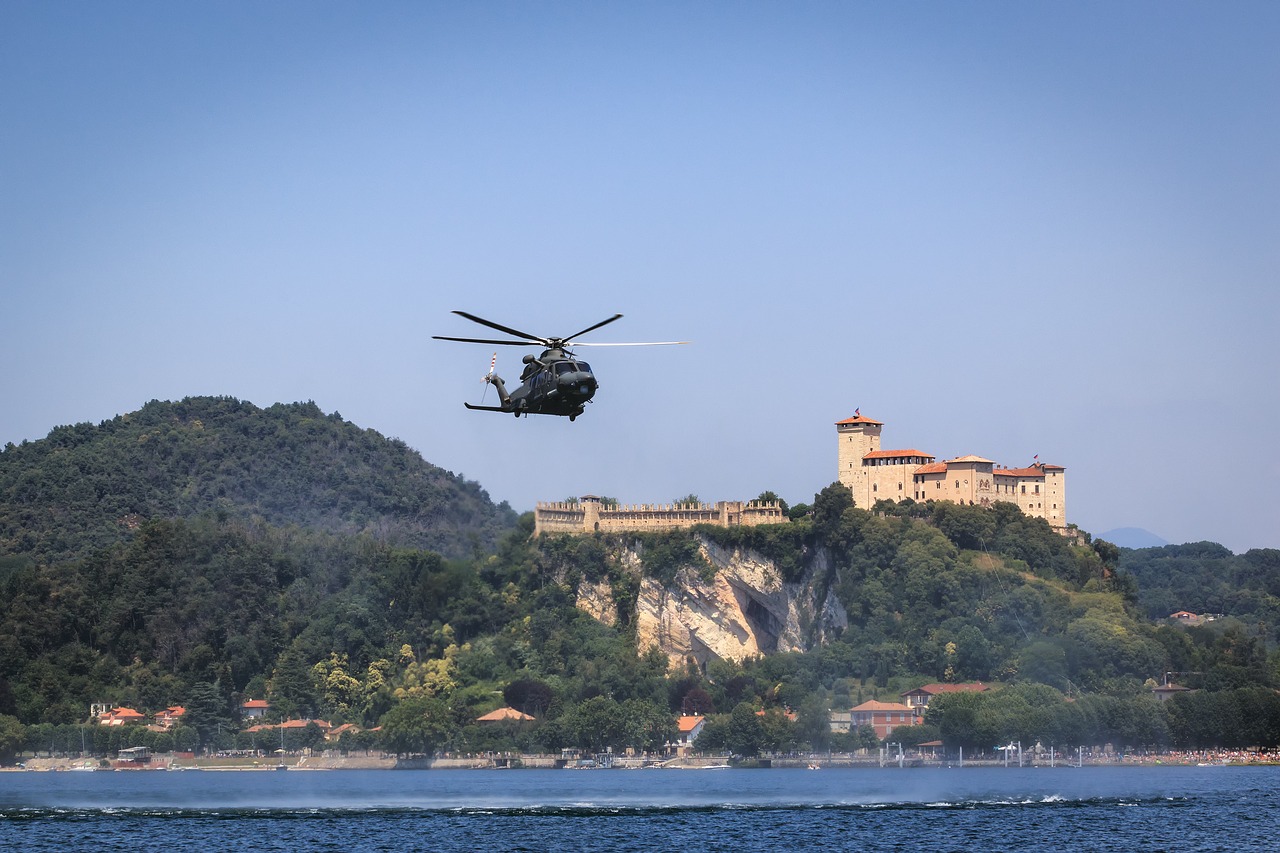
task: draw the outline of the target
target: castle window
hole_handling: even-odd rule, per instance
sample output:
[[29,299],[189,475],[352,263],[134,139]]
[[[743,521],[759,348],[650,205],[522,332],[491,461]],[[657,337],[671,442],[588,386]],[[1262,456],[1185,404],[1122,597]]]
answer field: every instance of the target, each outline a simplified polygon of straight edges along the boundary
[[1025,485],[1023,485],[1019,488],[1021,488],[1021,494],[1026,494],[1026,490]]

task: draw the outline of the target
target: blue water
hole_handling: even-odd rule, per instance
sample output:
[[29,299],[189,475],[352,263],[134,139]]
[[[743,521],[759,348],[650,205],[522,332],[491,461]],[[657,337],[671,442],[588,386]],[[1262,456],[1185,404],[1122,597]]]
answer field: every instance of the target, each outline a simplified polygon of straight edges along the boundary
[[761,849],[958,851],[963,850],[1271,850],[1280,845],[1280,768],[1114,767],[1110,768],[794,770],[421,771],[0,773],[0,850],[166,851],[203,847],[215,850],[457,851],[632,850],[745,851]]

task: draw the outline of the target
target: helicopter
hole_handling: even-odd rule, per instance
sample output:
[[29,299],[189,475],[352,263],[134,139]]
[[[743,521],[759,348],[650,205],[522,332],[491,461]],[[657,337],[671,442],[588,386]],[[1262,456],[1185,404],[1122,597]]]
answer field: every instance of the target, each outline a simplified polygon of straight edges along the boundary
[[[544,351],[538,356],[524,355],[520,387],[508,393],[504,381],[495,373],[496,354],[483,381],[493,385],[498,392],[500,405],[489,406],[464,403],[467,409],[511,413],[517,417],[535,414],[567,416],[571,422],[584,412],[585,405],[590,402],[598,388],[598,382],[589,364],[575,356],[567,347],[576,338],[620,319],[623,315],[617,314],[568,336],[562,337],[541,337],[493,322],[463,311],[452,311],[468,320],[515,337],[522,340],[498,340],[445,336],[432,336],[435,340],[514,346],[540,346]],[[639,346],[688,344],[688,340],[638,343],[599,343],[577,342],[572,346]]]

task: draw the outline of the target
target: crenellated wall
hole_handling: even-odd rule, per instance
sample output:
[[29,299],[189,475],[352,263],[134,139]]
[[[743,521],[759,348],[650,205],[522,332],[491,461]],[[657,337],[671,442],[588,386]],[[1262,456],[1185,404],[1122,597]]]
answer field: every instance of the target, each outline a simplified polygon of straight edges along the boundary
[[785,523],[789,521],[778,502],[749,501],[723,501],[712,504],[648,504],[607,506],[592,496],[586,496],[578,502],[539,502],[535,508],[535,536],[545,533],[628,532],[688,528],[701,523],[725,527]]

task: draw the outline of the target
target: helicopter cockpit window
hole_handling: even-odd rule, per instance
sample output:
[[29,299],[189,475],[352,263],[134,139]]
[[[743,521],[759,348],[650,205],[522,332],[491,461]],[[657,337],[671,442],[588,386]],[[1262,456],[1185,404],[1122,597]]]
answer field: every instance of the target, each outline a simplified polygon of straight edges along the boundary
[[576,372],[576,365],[570,362],[560,362],[555,365],[555,371],[558,376],[566,373]]
[[584,372],[591,372],[591,369],[588,363],[584,362],[578,362],[577,365],[579,371]]

